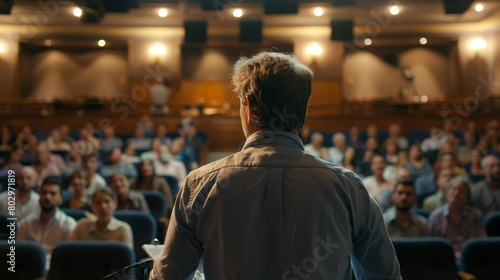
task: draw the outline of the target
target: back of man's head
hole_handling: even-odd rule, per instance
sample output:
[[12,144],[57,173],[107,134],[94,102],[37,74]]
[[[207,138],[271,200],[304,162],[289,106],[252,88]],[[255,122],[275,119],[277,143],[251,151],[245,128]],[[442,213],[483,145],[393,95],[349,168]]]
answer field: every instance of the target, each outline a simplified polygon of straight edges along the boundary
[[235,92],[240,98],[242,105],[247,105],[246,97],[249,100],[252,112],[252,121],[258,128],[265,129],[290,131],[297,131],[301,129],[305,121],[308,103],[312,90],[312,81],[313,75],[312,70],[300,62],[292,55],[273,52],[262,52],[250,58],[240,58],[234,66],[232,76],[232,81],[235,87]]

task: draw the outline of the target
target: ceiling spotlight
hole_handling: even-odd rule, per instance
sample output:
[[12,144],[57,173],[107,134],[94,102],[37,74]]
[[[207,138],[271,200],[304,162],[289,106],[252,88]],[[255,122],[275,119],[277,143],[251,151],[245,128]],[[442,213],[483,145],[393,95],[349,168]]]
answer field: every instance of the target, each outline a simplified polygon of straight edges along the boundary
[[315,16],[320,17],[318,16],[322,16],[324,12],[322,8],[320,7],[316,7],[318,8],[315,8],[313,12]]
[[419,39],[419,43],[422,45],[428,44],[426,43],[428,42],[427,38],[423,37]]
[[100,47],[104,47],[106,45],[106,41],[102,39],[98,41],[98,46]]
[[153,55],[165,55],[166,53],[166,48],[162,45],[159,43],[157,43],[149,49],[150,54]]
[[74,8],[73,11],[73,15],[76,17],[81,17],[82,15],[82,11],[81,9],[77,7],[78,8]]
[[399,14],[400,11],[398,6],[395,5],[390,7],[390,11],[391,15],[395,15]]
[[364,41],[364,43],[367,47],[368,46],[372,44],[372,40],[370,38],[366,38]]
[[158,16],[161,17],[166,17],[168,14],[168,10],[164,8],[162,8],[158,10]]
[[242,17],[243,13],[243,11],[241,9],[237,8],[233,10],[233,16],[238,18],[241,17]]
[[480,12],[484,10],[484,6],[481,4],[479,3],[475,5],[475,10],[476,12]]

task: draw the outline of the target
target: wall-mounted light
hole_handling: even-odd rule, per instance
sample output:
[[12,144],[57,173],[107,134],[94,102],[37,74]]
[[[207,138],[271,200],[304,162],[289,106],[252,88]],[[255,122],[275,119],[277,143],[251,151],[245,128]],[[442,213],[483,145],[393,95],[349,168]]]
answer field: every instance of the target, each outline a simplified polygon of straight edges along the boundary
[[473,40],[472,40],[469,45],[472,50],[474,50],[485,49],[487,45],[486,41],[485,41],[481,38],[477,38]]
[[81,17],[82,15],[82,11],[81,9],[77,7],[78,8],[74,8],[73,11],[73,15],[76,17]]
[[233,16],[238,18],[243,16],[243,10],[239,8],[237,8],[233,10]]
[[100,47],[104,47],[106,45],[106,41],[102,39],[98,41],[98,46]]
[[368,46],[372,45],[372,40],[370,38],[366,38],[364,41],[364,43],[367,47]]
[[318,8],[315,8],[313,12],[315,16],[320,17],[318,16],[322,16],[324,12],[322,8],[320,7],[316,7]]
[[423,45],[427,44],[428,40],[426,39],[428,38],[422,37],[419,39],[419,43],[422,45]]
[[311,56],[316,57],[314,56],[319,56],[321,55],[323,51],[320,45],[316,43],[314,43],[310,45],[306,48],[306,53]]
[[161,17],[166,17],[168,14],[168,10],[164,8],[160,8],[158,11],[158,16]]
[[166,54],[166,49],[162,44],[158,43],[154,44],[149,50],[150,55],[155,56],[162,56]]

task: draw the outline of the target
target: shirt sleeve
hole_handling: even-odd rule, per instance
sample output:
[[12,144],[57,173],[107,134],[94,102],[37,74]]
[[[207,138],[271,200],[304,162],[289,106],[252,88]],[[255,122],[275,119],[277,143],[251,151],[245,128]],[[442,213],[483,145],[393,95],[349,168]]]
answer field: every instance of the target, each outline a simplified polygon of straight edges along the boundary
[[188,185],[188,179],[186,179],[175,203],[173,212],[167,232],[164,248],[160,255],[155,261],[154,266],[150,274],[149,280],[174,279],[185,279],[193,273],[198,266],[203,250],[203,246],[196,238],[192,219],[191,196],[193,195]]
[[128,224],[125,224],[123,230],[123,243],[132,249],[134,249],[133,236],[133,234],[131,228]]
[[376,202],[366,194],[361,194],[358,206],[357,216],[355,219],[355,231],[353,237],[353,256],[352,260],[353,266],[357,279],[401,279],[399,263],[396,257],[394,248],[387,232],[384,222],[382,214]]

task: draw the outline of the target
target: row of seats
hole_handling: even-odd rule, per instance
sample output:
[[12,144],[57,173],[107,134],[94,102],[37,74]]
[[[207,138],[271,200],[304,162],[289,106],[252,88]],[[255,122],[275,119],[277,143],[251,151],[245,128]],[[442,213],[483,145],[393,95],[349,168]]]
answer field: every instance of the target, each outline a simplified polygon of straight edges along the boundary
[[[478,280],[496,280],[500,274],[500,237],[478,238],[468,240],[462,249],[461,267],[457,267],[452,246],[448,240],[436,237],[431,238],[414,238],[394,239],[393,242],[400,265],[403,279],[410,280],[457,279],[457,274],[461,271],[474,275]],[[49,280],[70,279],[75,280],[100,279],[109,274],[133,263],[135,259],[131,250],[123,244],[108,242],[63,242],[54,248],[52,255],[50,271],[47,278]],[[22,279],[32,279],[43,276],[45,272],[45,253],[39,244],[31,242],[16,242],[15,253],[16,273],[12,273],[5,269],[0,272],[0,278],[13,280]],[[5,242],[0,242],[0,260],[3,264],[8,263],[8,255],[10,251],[10,245]]]

